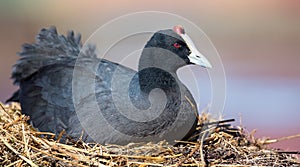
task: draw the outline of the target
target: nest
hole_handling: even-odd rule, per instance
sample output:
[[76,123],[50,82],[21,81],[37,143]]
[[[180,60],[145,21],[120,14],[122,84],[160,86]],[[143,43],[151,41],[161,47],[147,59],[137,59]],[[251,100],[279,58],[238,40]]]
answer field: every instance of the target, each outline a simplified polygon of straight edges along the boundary
[[[292,153],[269,148],[265,145],[275,140],[259,140],[254,138],[251,134],[247,134],[241,127],[233,127],[227,124],[230,120],[218,122],[217,127],[203,142],[198,141],[194,136],[190,141],[180,142],[177,146],[173,146],[163,141],[156,143],[132,143],[125,146],[113,145],[102,145],[95,143],[86,143],[81,140],[65,144],[60,143],[52,138],[46,138],[41,136],[54,136],[54,134],[36,131],[27,123],[28,117],[21,114],[21,110],[18,103],[12,103],[8,105],[0,104],[0,166],[216,166],[220,167],[225,166],[300,166],[299,159]],[[207,119],[207,116],[200,116],[198,130],[194,134],[200,133],[203,126],[203,120]]]

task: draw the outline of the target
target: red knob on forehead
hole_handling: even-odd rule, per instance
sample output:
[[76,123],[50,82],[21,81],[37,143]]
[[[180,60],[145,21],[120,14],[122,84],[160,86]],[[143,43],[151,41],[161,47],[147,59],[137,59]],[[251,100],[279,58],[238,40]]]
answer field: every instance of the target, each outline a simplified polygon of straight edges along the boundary
[[183,34],[185,34],[185,30],[184,30],[183,26],[179,25],[177,25],[173,27],[173,31],[180,35]]

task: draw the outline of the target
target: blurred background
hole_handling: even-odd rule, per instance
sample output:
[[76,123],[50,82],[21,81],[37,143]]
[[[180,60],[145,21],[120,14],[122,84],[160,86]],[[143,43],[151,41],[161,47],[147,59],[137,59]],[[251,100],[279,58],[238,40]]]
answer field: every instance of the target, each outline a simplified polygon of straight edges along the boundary
[[[155,0],[149,1],[140,1],[136,0],[126,1],[87,1],[80,3],[69,0],[63,2],[58,0],[48,1],[0,1],[0,46],[1,50],[0,59],[0,101],[4,102],[17,88],[10,78],[11,68],[18,58],[16,52],[20,51],[20,46],[25,42],[29,43],[34,42],[35,36],[41,28],[55,25],[60,33],[65,33],[71,29],[81,33],[84,41],[99,27],[112,19],[128,13],[149,10],[169,12],[182,16],[192,21],[206,33],[218,50],[224,65],[227,81],[227,97],[224,112],[225,118],[235,118],[238,125],[241,120],[243,126],[249,131],[256,129],[255,137],[264,137],[277,138],[300,133],[300,6],[300,2],[295,0],[266,0],[238,1],[240,0],[219,1],[215,0],[207,1],[180,0],[164,1]],[[300,150],[300,138],[280,142],[270,146],[289,150]]]

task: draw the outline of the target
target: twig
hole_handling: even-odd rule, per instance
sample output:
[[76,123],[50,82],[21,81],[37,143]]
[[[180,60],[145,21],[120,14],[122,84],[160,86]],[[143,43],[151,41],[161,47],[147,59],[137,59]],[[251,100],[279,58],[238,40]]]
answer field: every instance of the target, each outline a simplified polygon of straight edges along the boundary
[[1,137],[1,141],[12,151],[18,156],[29,164],[34,167],[38,167],[38,165],[34,164],[32,161],[25,157],[20,154],[22,153],[20,153],[16,150],[7,142],[2,138]]
[[300,134],[296,134],[298,135],[293,135],[285,137],[283,137],[276,139],[271,139],[264,141],[259,142],[264,145],[266,144],[270,144],[282,141],[291,139],[295,138],[299,138],[300,136]]

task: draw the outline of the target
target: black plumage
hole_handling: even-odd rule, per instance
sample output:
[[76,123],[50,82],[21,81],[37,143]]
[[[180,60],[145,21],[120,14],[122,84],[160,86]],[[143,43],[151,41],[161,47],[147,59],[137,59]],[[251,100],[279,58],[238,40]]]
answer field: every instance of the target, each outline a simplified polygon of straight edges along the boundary
[[[38,33],[35,44],[24,44],[19,59],[13,68],[12,76],[14,83],[21,88],[7,101],[20,101],[23,113],[30,116],[30,121],[38,130],[51,132],[58,134],[64,129],[69,137],[76,139],[82,135],[84,140],[90,142],[125,144],[131,142],[167,140],[171,142],[185,138],[195,129],[197,112],[196,104],[189,90],[181,83],[176,74],[176,70],[181,67],[192,63],[189,58],[191,50],[186,41],[173,29],[157,31],[146,44],[139,61],[139,68],[138,72],[116,63],[103,59],[97,58],[94,46],[90,45],[82,46],[80,35],[76,35],[71,31],[66,37],[58,34],[55,27],[43,29]],[[95,118],[97,113],[101,114],[101,118]],[[125,115],[128,110],[130,115]],[[135,110],[131,111],[133,106]],[[66,139],[65,135],[62,140]]]

